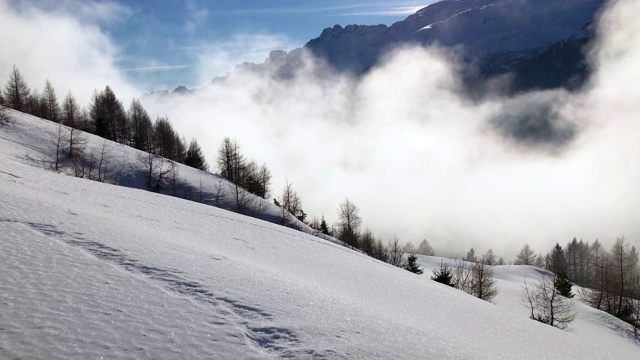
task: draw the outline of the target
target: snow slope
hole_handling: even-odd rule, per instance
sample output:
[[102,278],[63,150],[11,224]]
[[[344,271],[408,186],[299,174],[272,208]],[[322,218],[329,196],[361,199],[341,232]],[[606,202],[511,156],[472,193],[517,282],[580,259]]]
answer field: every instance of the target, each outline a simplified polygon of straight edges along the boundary
[[[634,336],[632,326],[602,311],[597,310],[587,305],[580,300],[580,287],[574,284],[573,291],[575,295],[573,301],[576,318],[571,324],[569,331],[573,334],[595,344],[600,344],[604,347],[615,347],[628,348],[630,352],[635,347],[636,351],[640,351],[640,339]],[[499,290],[494,302],[498,307],[528,319],[529,310],[522,302],[523,287],[525,279],[529,285],[534,284],[544,276],[550,276],[550,272],[533,266],[504,265],[493,267],[496,285]],[[423,276],[429,277],[433,274],[432,269],[436,269],[441,261],[452,264],[455,260],[439,257],[418,255],[418,262],[425,271]]]
[[602,341],[577,333],[563,332],[475,298],[316,237],[206,205],[144,191],[75,178],[43,169],[33,155],[47,152],[41,133],[54,133],[54,124],[12,111],[10,124],[0,124],[0,345],[0,358],[70,359],[75,358],[275,358],[325,358],[540,359],[631,359],[640,356],[639,347],[615,335]]

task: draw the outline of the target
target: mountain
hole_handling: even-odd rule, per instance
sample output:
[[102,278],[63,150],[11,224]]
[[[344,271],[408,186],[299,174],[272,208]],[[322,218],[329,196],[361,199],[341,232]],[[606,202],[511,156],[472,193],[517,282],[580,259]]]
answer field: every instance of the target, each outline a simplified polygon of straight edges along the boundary
[[[637,359],[640,349],[629,337],[628,326],[613,317],[576,302],[577,318],[574,332],[563,331],[528,319],[528,310],[519,304],[521,280],[536,281],[544,271],[531,267],[506,266],[496,268],[499,291],[495,306],[428,279],[428,271],[421,277],[320,238],[204,204],[150,192],[77,178],[47,170],[53,158],[51,147],[56,141],[59,125],[11,110],[8,121],[0,124],[0,274],[0,358],[59,359],[111,358],[214,359],[310,358],[403,359]],[[86,135],[87,151],[107,145],[122,178],[134,179],[139,175],[137,158],[123,146]],[[187,183],[213,178],[195,170],[180,172]],[[418,258],[426,269],[434,266],[442,259],[431,257]]]
[[[464,64],[463,75],[469,88],[477,87],[479,82],[493,77],[510,74],[512,83],[509,91],[516,92],[539,88],[546,89],[558,87],[575,88],[581,85],[589,74],[582,48],[594,38],[593,23],[607,0],[445,0],[425,7],[409,17],[390,26],[382,25],[350,25],[343,27],[339,25],[324,29],[319,37],[309,41],[302,49],[326,61],[333,69],[358,75],[366,72],[378,63],[388,51],[406,45],[439,46],[445,48],[460,62]],[[304,52],[298,49],[288,54],[282,51],[274,51],[263,64],[243,63],[238,69],[258,72],[269,71],[283,77],[289,76],[302,65],[301,57]]]
[[[544,0],[529,1],[515,0],[448,0],[433,4],[420,10],[403,21],[398,22],[389,27],[384,25],[370,26],[361,26],[351,25],[344,28],[337,25],[332,28],[325,29],[319,37],[308,42],[305,47],[318,56],[325,58],[335,67],[359,73],[365,71],[373,65],[385,51],[402,44],[438,45],[454,49],[462,59],[471,62],[495,59],[498,55],[503,60],[502,65],[506,67],[523,58],[530,58],[541,53],[554,44],[569,39],[582,31],[586,24],[592,21],[605,0],[576,0],[566,1]],[[506,53],[511,60],[505,63]]]

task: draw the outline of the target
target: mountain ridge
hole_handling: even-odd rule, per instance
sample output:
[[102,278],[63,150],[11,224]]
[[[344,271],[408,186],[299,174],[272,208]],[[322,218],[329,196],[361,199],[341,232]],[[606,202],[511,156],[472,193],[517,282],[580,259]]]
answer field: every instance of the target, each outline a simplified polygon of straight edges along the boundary
[[[339,72],[361,75],[377,65],[388,51],[404,45],[437,46],[444,49],[463,65],[461,74],[468,88],[483,88],[482,83],[493,77],[511,74],[512,84],[507,91],[513,93],[537,89],[565,88],[572,89],[581,86],[589,75],[582,49],[595,38],[595,33],[590,27],[609,0],[572,0],[560,2],[549,0],[536,1],[520,0],[444,0],[425,7],[405,19],[390,25],[336,25],[323,29],[318,37],[310,40],[301,48],[287,52],[280,50],[272,51],[264,62],[258,64],[247,62],[237,65],[234,71],[267,72],[286,78],[300,69],[306,52],[325,62],[333,69]],[[548,51],[553,53],[557,61],[549,62]],[[173,92],[185,94],[187,89],[179,87]],[[211,83],[219,81],[225,77],[215,77]],[[546,68],[552,77],[542,74]],[[533,75],[543,75],[539,81]]]

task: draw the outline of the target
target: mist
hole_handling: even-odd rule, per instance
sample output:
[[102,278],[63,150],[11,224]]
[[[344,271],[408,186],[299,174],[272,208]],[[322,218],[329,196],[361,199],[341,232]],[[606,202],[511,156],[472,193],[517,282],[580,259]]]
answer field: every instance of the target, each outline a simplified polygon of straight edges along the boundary
[[[402,242],[429,240],[437,254],[463,254],[472,246],[478,253],[491,248],[508,262],[526,242],[537,252],[545,253],[557,242],[563,244],[575,237],[590,242],[597,238],[607,246],[622,233],[636,246],[640,235],[640,163],[635,159],[640,151],[640,107],[640,25],[633,17],[640,12],[640,3],[629,0],[614,2],[599,20],[597,41],[588,54],[594,74],[584,89],[572,93],[561,90],[533,92],[509,98],[488,95],[480,101],[467,98],[454,58],[443,48],[403,47],[390,52],[378,66],[361,78],[332,72],[325,63],[305,53],[302,66],[285,81],[272,74],[238,70],[228,74],[225,81],[210,84],[191,94],[143,101],[150,115],[168,116],[178,133],[198,140],[210,164],[214,164],[218,146],[224,137],[236,138],[247,158],[266,163],[274,175],[273,191],[277,197],[287,179],[300,194],[304,209],[311,217],[324,215],[330,224],[337,220],[338,204],[348,198],[359,207],[363,223],[385,242],[396,234]],[[85,89],[102,88],[108,83],[124,102],[143,93],[113,66],[118,49],[97,26],[57,14],[68,31],[57,35],[74,39],[68,61],[46,61],[46,50],[12,51],[0,63],[3,84],[9,68],[15,62],[33,87],[49,77],[60,94],[72,89],[79,99]],[[29,33],[27,16],[52,16],[32,9],[12,17],[11,27]],[[209,59],[202,59],[201,69],[220,67]],[[0,1],[0,13],[11,10]]]

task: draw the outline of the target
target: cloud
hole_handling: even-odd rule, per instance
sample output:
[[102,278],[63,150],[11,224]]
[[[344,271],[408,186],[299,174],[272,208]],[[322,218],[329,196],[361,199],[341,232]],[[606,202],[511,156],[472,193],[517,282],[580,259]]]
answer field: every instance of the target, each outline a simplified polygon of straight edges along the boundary
[[557,242],[564,243],[575,236],[591,242],[597,238],[608,243],[623,232],[636,243],[639,236],[640,167],[635,159],[638,151],[640,84],[637,70],[640,30],[630,15],[639,12],[633,1],[619,1],[600,22],[599,39],[591,55],[595,70],[590,86],[574,93],[563,91],[530,92],[512,98],[492,97],[474,102],[465,96],[454,61],[444,49],[412,47],[396,50],[374,69],[359,79],[330,72],[322,62],[304,53],[298,70],[284,80],[271,75],[280,71],[247,72],[235,71],[225,80],[191,95],[145,104],[154,111],[168,114],[182,134],[198,137],[210,161],[224,136],[236,137],[248,157],[268,164],[275,175],[276,193],[288,178],[301,195],[305,212],[335,221],[338,205],[346,196],[360,208],[364,223],[385,240],[397,234],[405,242],[428,238],[437,251],[462,254],[472,245],[479,252],[491,248],[509,260],[526,241],[538,252],[546,252]]
[[176,70],[188,68],[193,66],[193,64],[188,64],[184,65],[164,65],[150,66],[130,68],[126,68],[120,69],[121,71],[138,72],[146,72],[167,71]]
[[355,3],[347,5],[331,6],[299,6],[258,8],[247,8],[240,10],[217,11],[215,15],[226,15],[230,14],[239,15],[245,15],[258,13],[261,14],[301,14],[324,13],[336,13],[341,16],[387,16],[410,15],[432,3],[438,0],[428,0],[423,2],[418,1],[390,4],[387,2],[377,2]]
[[197,75],[195,83],[200,84],[208,84],[214,75],[221,75],[232,71],[236,66],[245,62],[260,62],[264,60],[266,54],[273,50],[282,49],[288,50],[293,48],[294,41],[283,35],[263,34],[236,34],[222,41],[209,41],[182,48],[185,51],[190,52],[195,59],[196,64],[194,68]]
[[560,110],[564,105],[563,101],[570,95],[561,89],[551,91],[531,93],[504,101],[498,113],[490,119],[490,124],[509,140],[513,140],[514,144],[540,149],[545,148],[552,152],[562,150],[561,148],[571,143],[577,135],[577,125],[564,117]]
[[339,14],[342,16],[387,16],[410,15],[415,13],[419,10],[427,6],[428,4],[417,6],[409,6],[391,7],[387,8],[365,11],[351,12]]
[[100,23],[117,23],[125,20],[135,12],[132,9],[115,1],[101,1],[87,0],[83,1],[73,0],[59,0],[54,2],[43,0],[37,0],[26,2],[18,2],[15,7],[20,11],[32,11],[35,7],[50,14],[65,16],[69,14],[73,14],[75,19],[82,22],[91,24]]
[[188,33],[193,33],[200,27],[205,24],[209,16],[209,11],[205,8],[199,7],[196,2],[191,0],[186,2],[187,11],[189,16],[185,25],[185,28]]
[[[276,193],[288,178],[302,197],[304,211],[334,222],[339,203],[347,197],[359,207],[365,224],[384,240],[398,234],[402,241],[418,242],[427,237],[438,252],[455,251],[462,255],[472,245],[478,253],[490,247],[509,260],[526,241],[538,252],[546,252],[557,241],[562,243],[576,236],[591,241],[597,238],[606,243],[623,232],[635,243],[639,237],[640,167],[635,156],[640,150],[636,135],[640,133],[640,71],[640,25],[632,16],[640,12],[639,3],[630,0],[614,2],[599,22],[598,41],[589,53],[594,73],[586,89],[572,93],[561,91],[525,93],[512,98],[489,97],[481,101],[467,99],[454,61],[444,49],[411,47],[394,50],[380,65],[359,79],[328,71],[326,64],[306,53],[300,56],[298,69],[283,80],[268,72],[235,71],[223,81],[192,94],[143,102],[151,115],[167,115],[181,135],[198,138],[210,163],[214,161],[218,145],[226,135],[237,139],[248,157],[267,163],[273,172]],[[106,11],[113,15],[81,20],[74,11],[48,8],[36,2],[12,6],[5,0],[0,0],[0,22],[7,31],[0,32],[0,46],[7,55],[0,58],[0,81],[4,83],[14,62],[33,88],[49,77],[61,97],[69,88],[86,105],[93,90],[109,84],[124,103],[143,92],[127,80],[126,74],[149,70],[168,70],[177,65],[149,63],[126,72],[116,65],[121,51],[99,24],[117,20],[128,13],[126,9]],[[284,36],[269,34],[238,35],[225,42],[201,42],[182,49],[194,55],[193,68],[202,83],[209,83],[213,75],[227,72],[243,61],[259,61],[273,48],[291,49],[291,41]],[[68,0],[65,6],[85,4]]]
[[93,16],[94,21],[104,21],[111,20],[128,11],[114,3],[76,2],[66,0],[53,10],[48,10],[49,5],[43,5],[39,2],[34,3],[20,2],[18,6],[13,6],[5,0],[0,0],[0,21],[3,25],[3,30],[0,34],[0,46],[4,54],[0,59],[0,79],[4,84],[13,64],[17,66],[32,88],[43,87],[46,78],[50,79],[62,99],[68,91],[72,91],[80,103],[87,104],[95,88],[103,88],[108,83],[118,95],[126,99],[136,96],[141,93],[129,83],[115,65],[115,60],[119,53],[118,48],[96,23],[82,17],[85,12],[103,12]]

